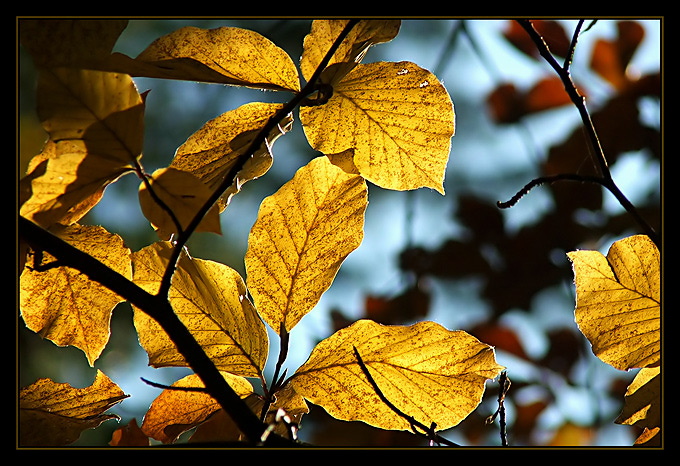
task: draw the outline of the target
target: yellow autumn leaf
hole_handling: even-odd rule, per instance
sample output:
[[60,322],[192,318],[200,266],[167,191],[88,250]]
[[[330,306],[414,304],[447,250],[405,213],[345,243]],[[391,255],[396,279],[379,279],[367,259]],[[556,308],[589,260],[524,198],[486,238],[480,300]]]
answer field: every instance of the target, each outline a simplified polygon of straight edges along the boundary
[[658,365],[660,360],[660,254],[655,244],[646,235],[636,235],[619,240],[612,245],[606,257],[597,251],[578,251],[567,253],[573,264],[576,288],[576,299],[575,318],[580,330],[591,343],[593,353],[603,361],[620,370]]
[[117,419],[116,415],[104,413],[110,408],[129,396],[98,369],[92,386],[82,388],[74,388],[65,383],[56,383],[48,379],[40,379],[31,385],[20,390],[19,397],[19,426],[18,437],[20,446],[27,447],[61,446],[70,444],[77,440],[82,431],[96,427],[108,419]]
[[[174,442],[182,433],[202,423],[212,414],[221,409],[221,405],[209,395],[201,392],[166,389],[154,400],[145,415],[141,429],[144,434],[165,444]],[[253,393],[253,388],[250,382],[245,378],[222,372],[222,375],[237,395],[244,398]],[[193,374],[183,378],[172,384],[172,388],[203,388],[204,384],[197,375]]]
[[[401,22],[400,20],[360,20],[352,29],[337,49],[326,66],[333,65],[337,63],[344,63],[343,67],[335,67],[335,72],[333,76],[326,75],[326,84],[334,84],[363,59],[369,47],[376,44],[390,41],[398,34]],[[300,62],[300,67],[304,78],[308,81],[312,76],[323,59],[347,24],[349,20],[314,20],[310,32],[305,38],[303,44],[303,52]]]
[[116,53],[112,58],[113,67],[123,70],[132,75],[158,78],[205,82],[244,86],[261,89],[282,90],[296,92],[300,90],[299,78],[295,64],[287,53],[268,39],[255,31],[231,27],[221,27],[213,29],[203,29],[195,27],[184,27],[156,40],[133,60]]
[[300,169],[291,180],[284,185],[274,194],[264,199],[260,207],[257,219],[250,232],[245,260],[248,287],[258,312],[277,333],[283,324],[288,332],[316,305],[322,295],[330,286],[340,266],[349,253],[359,246],[363,238],[364,215],[367,204],[367,186],[361,177],[349,174],[331,164],[326,157],[317,157]]
[[437,430],[444,430],[457,425],[478,406],[484,392],[486,380],[496,378],[503,368],[495,362],[494,349],[462,331],[451,331],[433,322],[423,322],[408,326],[385,326],[369,320],[360,320],[334,334],[316,346],[308,359],[289,380],[297,392],[313,403],[321,406],[332,416],[342,420],[359,420],[381,429],[410,430],[410,423],[393,412],[389,406],[381,401],[359,365],[353,349],[355,347],[380,390],[390,402],[404,413],[427,426],[435,421]]
[[[199,210],[208,200],[213,192],[193,174],[170,167],[157,170],[148,179],[153,195],[147,188],[145,183],[141,182],[139,189],[139,201],[142,212],[154,227],[160,239],[169,240],[172,235],[178,233],[176,221],[181,225],[183,232]],[[210,232],[221,234],[221,228],[218,207],[214,205],[204,217],[195,232]],[[156,196],[163,204],[157,203]]]
[[642,368],[627,389],[624,400],[624,407],[622,412],[618,417],[615,422],[619,424],[632,425],[642,428],[654,429],[661,426],[661,367],[655,367],[653,368]]
[[[175,312],[218,369],[247,377],[261,377],[267,359],[269,342],[265,327],[247,296],[244,282],[238,273],[224,264],[189,257],[186,253],[182,253],[175,272],[169,294],[169,301]],[[185,367],[187,363],[158,323],[135,307],[134,320],[140,343],[148,354],[149,364],[155,367],[180,366]],[[172,251],[171,243],[157,242],[133,254],[134,282],[154,295],[158,290]]]
[[[97,202],[104,188],[123,174],[134,169],[134,161],[142,155],[144,103],[129,75],[63,68],[41,70],[37,90],[37,109],[39,118],[50,139],[44,151],[31,165],[31,170],[22,190],[29,195],[20,210],[21,215],[44,227],[57,223],[72,214],[72,208],[81,207],[80,217],[88,211],[82,205],[94,198]],[[96,203],[90,202],[88,209]]]
[[[247,151],[259,132],[266,124],[283,106],[279,104],[253,102],[245,104],[210,121],[187,139],[177,150],[170,166],[193,174],[213,191],[217,189],[235,166],[239,158]],[[245,182],[264,175],[272,165],[271,149],[276,139],[290,130],[293,122],[292,115],[288,114],[270,133],[265,141],[246,162],[237,175],[237,181],[222,196],[218,202],[220,212],[226,208],[231,197],[239,191]]]
[[[353,150],[353,161],[359,173],[368,180],[386,189],[406,190],[428,187],[444,193],[443,183],[454,129],[454,114],[452,102],[445,88],[432,73],[410,62],[381,62],[355,66],[333,89],[332,97],[323,105],[301,107],[300,117],[306,137],[313,148],[329,156]],[[332,71],[333,64],[324,73]]]
[[[19,299],[21,315],[28,328],[59,346],[75,346],[84,352],[91,367],[101,354],[109,340],[111,315],[114,308],[123,299],[105,287],[91,280],[85,275],[69,267],[53,267],[55,259],[44,252],[42,264],[33,263],[31,267],[25,267],[20,278],[20,295]],[[80,250],[89,254],[128,279],[132,278],[130,251],[119,236],[108,232],[103,227],[73,225],[66,227],[57,225],[51,229],[53,233]],[[40,264],[47,269],[41,270]]]

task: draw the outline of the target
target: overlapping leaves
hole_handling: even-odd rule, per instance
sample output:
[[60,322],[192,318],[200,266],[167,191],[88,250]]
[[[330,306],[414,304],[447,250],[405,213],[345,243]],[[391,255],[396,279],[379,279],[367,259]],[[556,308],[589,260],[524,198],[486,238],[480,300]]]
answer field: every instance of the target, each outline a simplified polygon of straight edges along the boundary
[[[324,154],[310,162],[276,193],[264,200],[250,235],[246,263],[248,289],[237,272],[223,264],[190,257],[186,251],[179,255],[168,296],[172,308],[218,369],[256,411],[262,408],[262,400],[255,396],[244,377],[262,378],[269,348],[265,322],[277,332],[288,333],[313,308],[331,284],[344,259],[361,244],[369,181],[384,188],[401,190],[428,187],[441,192],[455,123],[451,98],[436,77],[412,62],[360,64],[370,46],[393,39],[399,30],[399,21],[359,21],[330,59],[312,95],[305,96],[300,119],[310,145]],[[281,115],[282,104],[249,103],[207,122],[178,149],[171,164],[150,175],[144,172],[141,162],[144,98],[137,92],[131,76],[199,81],[298,93],[301,83],[294,63],[284,51],[259,34],[235,28],[184,28],[160,38],[134,58],[110,52],[125,22],[73,21],[27,21],[23,23],[22,40],[42,71],[38,97],[39,114],[50,139],[22,182],[22,215],[46,227],[76,222],[99,201],[106,187],[124,173],[135,171],[140,178],[140,206],[163,240],[185,231],[199,207],[215,201],[196,231],[220,232],[219,215],[244,183],[265,174],[273,163],[271,148],[277,138],[291,129],[293,115]],[[319,403],[339,418],[360,420],[392,430],[409,427],[384,406],[350,404],[337,411],[338,398],[375,397],[347,348],[357,346],[391,402],[429,424],[434,421],[441,429],[457,424],[478,405],[486,380],[499,374],[492,348],[462,332],[451,332],[434,324],[386,328],[366,321],[356,325],[357,334],[346,331],[328,338],[288,383],[279,384],[274,405],[297,419],[307,412],[306,399]],[[212,399],[201,393],[167,390],[154,403],[142,425],[143,434],[166,443],[220,411]],[[169,267],[174,245],[161,241],[121,259],[119,270],[143,288],[156,294]],[[135,308],[135,326],[153,367],[186,366],[186,360],[154,320]],[[300,70],[309,80],[347,21],[314,21],[304,44]],[[53,277],[35,267],[23,277],[22,314],[45,317],[47,310],[32,310],[29,300],[52,304],[59,278],[69,271],[55,263]],[[321,396],[310,381],[330,377],[332,356],[341,358],[349,373],[332,375],[344,387],[333,389],[337,399]],[[53,319],[52,326],[33,326],[60,344],[54,335],[67,327]],[[106,343],[99,341],[94,351],[82,342],[63,341],[83,348],[92,363]],[[177,383],[198,388],[198,379],[192,377]],[[67,315],[79,308],[61,300]],[[105,323],[114,299],[103,306]],[[411,382],[395,392],[394,385],[408,378]],[[92,317],[91,312],[80,309],[81,317]],[[51,42],[54,33],[64,40]]]

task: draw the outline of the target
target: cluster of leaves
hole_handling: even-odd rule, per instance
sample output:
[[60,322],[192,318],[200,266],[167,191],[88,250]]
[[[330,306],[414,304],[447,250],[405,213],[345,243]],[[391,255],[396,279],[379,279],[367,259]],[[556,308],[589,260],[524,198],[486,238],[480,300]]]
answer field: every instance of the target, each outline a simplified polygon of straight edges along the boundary
[[[494,349],[463,331],[452,331],[430,321],[408,326],[387,326],[363,319],[323,340],[291,377],[279,373],[288,348],[290,331],[315,305],[331,284],[344,259],[362,242],[368,181],[386,189],[403,190],[429,187],[443,194],[443,180],[454,129],[453,105],[446,90],[433,74],[411,62],[360,64],[369,47],[396,37],[400,21],[313,21],[299,66],[307,84],[302,88],[295,64],[284,51],[256,32],[226,27],[209,30],[186,27],[158,39],[134,59],[111,51],[126,21],[21,20],[19,27],[21,42],[38,67],[37,112],[49,139],[20,182],[20,224],[26,243],[20,243],[20,310],[27,327],[58,345],[80,348],[92,366],[107,345],[112,308],[121,301],[131,302],[139,340],[153,367],[190,366],[196,373],[167,386],[150,407],[139,430],[134,421],[114,435],[113,445],[149,444],[151,438],[164,443],[174,442],[181,433],[197,426],[194,440],[264,442],[277,434],[295,440],[295,426],[308,410],[307,401],[320,405],[336,418],[361,421],[383,429],[413,430],[435,439],[435,430],[455,426],[479,405],[486,380],[497,377],[503,368],[495,362]],[[295,96],[286,104],[249,103],[211,120],[179,147],[168,166],[148,175],[142,167],[143,118],[146,95],[138,93],[133,76],[197,81],[290,92]],[[225,264],[191,257],[184,243],[196,231],[220,233],[219,216],[245,183],[263,175],[273,163],[271,145],[291,128],[296,106],[309,145],[323,154],[307,163],[279,191],[264,200],[250,234],[245,260],[247,280]],[[90,388],[76,389],[44,379],[20,390],[20,444],[53,445],[72,442],[80,432],[110,418],[104,411],[127,396],[102,373]],[[100,200],[106,187],[130,172],[140,177],[139,203],[161,240],[132,253],[118,236],[98,227],[77,223]],[[88,259],[71,259],[35,239],[44,230],[101,264],[115,276],[102,278],[87,268]],[[268,384],[263,374],[270,346],[265,324],[280,335],[281,351],[273,379]],[[261,380],[263,395],[255,394],[250,378]],[[242,420],[243,406],[260,424]],[[188,343],[180,338],[185,330],[193,337]],[[243,403],[232,403],[234,393]]]

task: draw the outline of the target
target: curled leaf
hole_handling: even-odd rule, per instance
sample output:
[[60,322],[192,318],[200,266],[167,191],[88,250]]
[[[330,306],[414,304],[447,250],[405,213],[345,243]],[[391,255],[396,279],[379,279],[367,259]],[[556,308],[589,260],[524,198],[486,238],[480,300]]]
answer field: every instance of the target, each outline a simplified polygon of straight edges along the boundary
[[[177,149],[171,167],[191,173],[199,179],[213,191],[217,189],[249,148],[269,120],[282,108],[282,104],[272,104],[252,102],[225,113],[214,119],[207,122],[201,129],[190,136],[184,144]],[[273,163],[271,148],[276,140],[292,128],[293,116],[289,114],[271,131],[238,172],[236,181],[227,189],[218,202],[220,212],[225,209],[233,195],[239,192],[244,183],[264,175]]]
[[239,28],[223,27],[212,29],[203,29],[195,27],[184,27],[156,40],[131,62],[125,62],[130,68],[129,74],[170,79],[218,83],[274,90],[299,91],[299,80],[297,69],[288,54],[265,37],[254,31]]

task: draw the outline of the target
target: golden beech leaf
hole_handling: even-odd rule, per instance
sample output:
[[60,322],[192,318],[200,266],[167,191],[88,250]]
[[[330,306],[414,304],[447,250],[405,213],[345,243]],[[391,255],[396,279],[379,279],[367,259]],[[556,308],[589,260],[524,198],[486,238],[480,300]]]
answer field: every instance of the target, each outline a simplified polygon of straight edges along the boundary
[[655,244],[646,235],[636,235],[619,240],[612,245],[606,257],[597,251],[579,251],[567,253],[573,264],[576,288],[576,299],[575,318],[580,330],[591,343],[593,353],[606,363],[620,370],[658,365],[660,360],[660,254]]
[[[268,338],[264,324],[246,295],[245,283],[237,272],[225,265],[216,262],[191,258],[184,252],[180,258],[169,293],[169,300],[175,312],[218,369],[247,377],[261,377],[268,354]],[[186,361],[157,322],[135,307],[134,323],[138,333],[140,343],[149,355],[149,364],[155,367],[187,366]],[[159,241],[133,254],[134,282],[151,293],[157,293],[172,250],[171,244]]]
[[257,32],[233,27],[222,27],[214,29],[203,29],[195,27],[184,27],[156,40],[133,60],[119,54],[114,54],[114,63],[131,75],[169,79],[217,83],[273,90],[300,91],[300,84],[297,69],[293,61],[285,51]]
[[368,180],[386,189],[405,190],[430,187],[444,194],[443,184],[454,128],[454,114],[452,102],[445,88],[432,73],[409,62],[381,62],[357,66],[334,87],[332,97],[323,105],[309,106],[300,108],[300,117],[307,139],[313,148],[329,156],[353,149],[353,161],[359,173]]
[[82,431],[99,426],[103,421],[119,418],[113,414],[105,414],[106,410],[128,397],[121,389],[99,370],[97,370],[96,378],[91,386],[84,388],[74,388],[65,383],[56,383],[48,379],[40,379],[28,387],[22,388],[19,394],[19,445],[25,447],[62,446],[72,443],[77,440]]
[[653,368],[642,368],[627,389],[624,400],[624,407],[622,412],[614,422],[618,424],[633,425],[642,428],[653,429],[661,426],[661,367],[655,367]]
[[433,322],[422,322],[409,326],[385,326],[369,320],[361,320],[348,327],[342,329],[317,345],[306,362],[297,370],[290,381],[297,392],[313,403],[321,406],[332,416],[342,420],[359,420],[381,429],[410,430],[410,423],[398,415],[386,404],[382,402],[363,372],[353,351],[355,347],[378,387],[385,397],[402,412],[427,426],[434,422],[439,431],[455,426],[472,412],[480,402],[485,388],[485,380],[497,377],[504,368],[496,363],[493,348],[462,331],[451,331]]
[[49,141],[43,152],[33,161],[28,175],[21,185],[25,198],[20,211],[21,215],[46,228],[57,222],[77,221],[98,201],[104,188],[123,174],[134,169],[135,160],[142,156],[144,103],[129,75],[96,71],[60,68],[40,71],[37,92],[37,111],[42,124],[49,136]]
[[[175,221],[179,222],[183,232],[199,210],[208,200],[212,193],[208,187],[191,173],[169,167],[157,170],[148,180],[154,195],[164,204],[158,203],[143,181],[139,186],[139,199],[142,212],[155,228],[160,239],[168,241],[173,234],[179,234]],[[221,228],[218,207],[214,205],[205,216],[197,228],[195,232],[210,232],[221,234]],[[172,212],[171,216],[166,209]]]
[[[104,349],[109,340],[111,315],[114,308],[123,299],[105,287],[91,280],[83,274],[69,267],[59,266],[57,261],[44,252],[42,263],[38,262],[35,255],[32,267],[25,267],[20,279],[20,303],[21,315],[28,328],[59,346],[71,345],[81,349],[87,357],[89,364],[93,365]],[[119,236],[108,232],[103,227],[72,225],[67,227],[59,226],[52,227],[52,232],[80,250],[89,254],[128,279],[132,278],[130,251]]]
[[330,287],[340,266],[349,253],[359,246],[363,238],[364,215],[367,204],[367,185],[361,177],[349,174],[334,165],[325,157],[317,157],[299,170],[293,178],[272,195],[263,200],[256,221],[251,230],[245,260],[248,287],[258,312],[277,333],[282,323],[288,332],[317,304],[322,294]]
[[[239,157],[244,155],[259,132],[266,124],[283,106],[279,104],[252,102],[225,113],[207,123],[198,131],[189,137],[185,143],[178,148],[170,166],[193,174],[213,191],[217,189],[237,162]],[[276,139],[290,130],[293,122],[292,115],[288,114],[281,122],[267,137],[265,142],[251,156],[237,175],[237,181],[222,196],[218,202],[220,212],[226,208],[231,197],[239,191],[244,183],[265,174],[272,165],[271,149]]]
[[[153,401],[144,418],[141,429],[144,434],[165,444],[174,442],[182,433],[202,423],[212,414],[222,408],[209,394],[195,391],[187,391],[166,389]],[[237,395],[244,398],[253,392],[252,386],[248,380],[222,371],[222,375]],[[197,375],[193,374],[183,378],[171,385],[175,388],[203,388],[204,384]]]
[[[355,25],[337,49],[326,67],[338,63],[344,63],[343,67],[335,67],[337,72],[331,77],[327,76],[326,84],[333,84],[340,80],[354,65],[362,60],[369,47],[376,44],[391,41],[399,32],[401,20],[362,20]],[[314,20],[310,32],[304,39],[303,50],[300,65],[303,76],[306,80],[310,79],[323,59],[347,24],[349,20]]]

